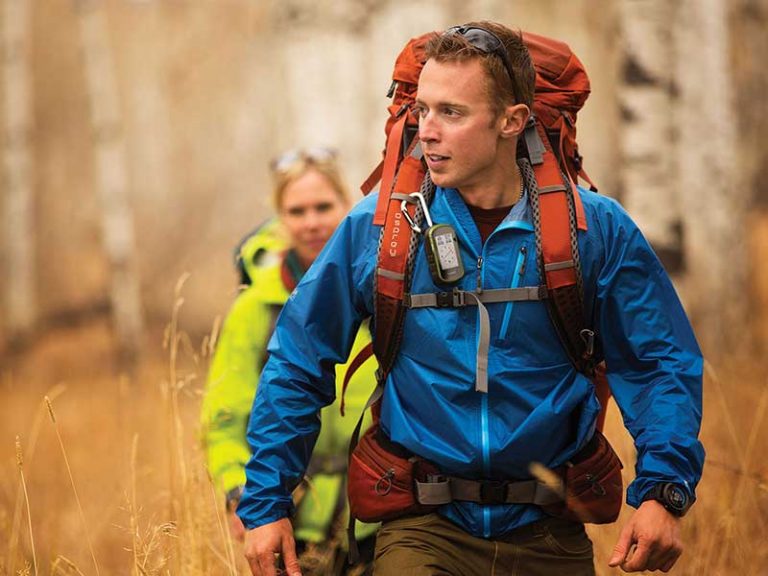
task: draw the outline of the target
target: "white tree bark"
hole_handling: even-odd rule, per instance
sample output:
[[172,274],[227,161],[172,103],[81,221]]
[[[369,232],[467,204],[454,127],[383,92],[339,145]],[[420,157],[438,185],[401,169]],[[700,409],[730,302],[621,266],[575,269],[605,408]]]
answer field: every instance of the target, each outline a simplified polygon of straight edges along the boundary
[[676,27],[675,50],[677,56],[675,74],[679,95],[675,116],[679,140],[678,144],[679,178],[677,183],[682,205],[687,270],[686,283],[692,288],[686,291],[689,312],[699,328],[698,336],[712,353],[721,350],[724,342],[736,342],[744,335],[747,305],[744,223],[748,196],[747,186],[738,176],[736,152],[735,116],[729,60],[730,54],[727,0],[682,0],[677,5],[677,21],[686,24]]
[[32,330],[36,315],[35,270],[35,243],[33,206],[34,188],[32,174],[32,154],[30,148],[30,139],[32,131],[32,100],[29,63],[29,3],[25,0],[4,0],[2,38],[4,102],[4,139],[3,154],[5,205],[3,231],[5,237],[7,269],[5,285],[7,330],[11,341],[23,339]]
[[96,185],[102,205],[102,233],[105,251],[109,260],[111,276],[111,307],[122,359],[133,362],[141,351],[144,327],[137,267],[132,211],[128,199],[128,183],[120,107],[104,9],[100,1],[74,0],[78,14],[80,42],[84,60],[85,77],[90,106],[91,125],[93,130],[96,174]]
[[622,201],[654,247],[671,250],[680,248],[675,228],[680,216],[675,190],[675,144],[673,138],[673,93],[674,54],[672,40],[674,5],[666,0],[621,0],[620,16],[624,49],[620,96],[622,119]]

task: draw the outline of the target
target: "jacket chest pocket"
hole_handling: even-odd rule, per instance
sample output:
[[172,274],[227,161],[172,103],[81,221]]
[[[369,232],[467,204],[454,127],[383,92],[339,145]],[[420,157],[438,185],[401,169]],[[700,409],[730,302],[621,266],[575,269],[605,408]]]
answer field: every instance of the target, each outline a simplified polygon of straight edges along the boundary
[[[523,243],[518,250],[512,276],[509,288],[518,288],[523,285],[523,281],[528,264],[528,248],[527,243]],[[505,309],[498,335],[498,340],[502,342],[506,341],[511,337],[510,330],[513,316],[516,306],[521,303],[512,301],[507,303]]]
[[[562,346],[544,301],[513,301],[506,304],[498,334],[494,342],[495,346],[511,354],[515,364],[521,363],[527,366],[550,366],[569,362]],[[514,271],[510,283],[510,288],[515,288],[538,285],[541,283],[535,261],[535,246],[529,242],[520,247],[514,259]]]

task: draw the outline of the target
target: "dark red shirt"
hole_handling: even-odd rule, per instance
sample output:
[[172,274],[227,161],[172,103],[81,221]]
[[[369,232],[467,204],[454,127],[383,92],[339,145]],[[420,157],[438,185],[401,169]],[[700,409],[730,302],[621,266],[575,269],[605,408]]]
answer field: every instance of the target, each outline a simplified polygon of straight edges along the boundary
[[485,209],[467,204],[470,213],[474,220],[480,234],[483,244],[490,235],[509,213],[512,207],[511,205],[497,208]]

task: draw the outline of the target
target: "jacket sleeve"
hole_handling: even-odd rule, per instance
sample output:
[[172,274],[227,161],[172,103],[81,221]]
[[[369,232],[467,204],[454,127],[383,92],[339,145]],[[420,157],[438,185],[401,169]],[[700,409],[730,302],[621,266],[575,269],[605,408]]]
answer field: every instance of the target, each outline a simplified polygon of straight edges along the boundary
[[248,529],[291,515],[294,510],[290,494],[304,474],[320,428],[319,410],[335,400],[335,365],[346,361],[361,321],[369,315],[376,244],[369,216],[358,214],[358,234],[350,215],[344,220],[285,305],[269,344],[270,359],[265,366],[253,406],[248,432],[252,455],[246,467],[247,483],[237,511]]
[[202,407],[202,433],[209,471],[217,488],[225,492],[245,483],[244,467],[250,456],[245,434],[266,344],[272,312],[258,299],[253,287],[239,293],[226,318],[210,365]]
[[603,343],[610,387],[623,416],[625,425],[634,439],[637,452],[636,478],[628,488],[627,502],[637,508],[648,490],[657,482],[673,482],[686,486],[692,498],[703,469],[704,449],[698,438],[702,414],[702,380],[703,358],[688,320],[670,280],[653,251],[635,224],[618,204],[611,200],[610,209],[599,218],[605,253],[597,284],[597,301],[598,325]]

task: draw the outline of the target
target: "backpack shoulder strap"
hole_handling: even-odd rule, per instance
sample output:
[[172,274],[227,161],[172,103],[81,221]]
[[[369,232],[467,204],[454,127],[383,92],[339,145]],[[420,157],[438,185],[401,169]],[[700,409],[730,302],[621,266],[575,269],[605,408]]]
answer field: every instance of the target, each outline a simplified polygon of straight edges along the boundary
[[380,368],[385,375],[389,373],[396,358],[400,343],[405,310],[404,301],[406,288],[409,284],[418,238],[406,220],[402,210],[407,210],[409,218],[418,223],[425,219],[420,203],[411,201],[410,194],[420,191],[428,204],[434,194],[434,186],[423,163],[420,145],[416,139],[412,143],[397,172],[392,192],[389,196],[386,217],[381,233],[377,259],[377,266],[374,283],[374,331],[373,335],[374,349]]
[[574,182],[561,167],[549,142],[543,137],[533,116],[526,129],[524,138],[528,152],[528,158],[521,158],[520,165],[530,196],[536,238],[537,260],[541,275],[545,280],[549,295],[546,301],[553,324],[569,357],[576,369],[592,377],[597,361],[596,339],[594,331],[587,321],[584,314],[583,287],[577,235],[579,229],[586,230],[587,226],[582,204]]

